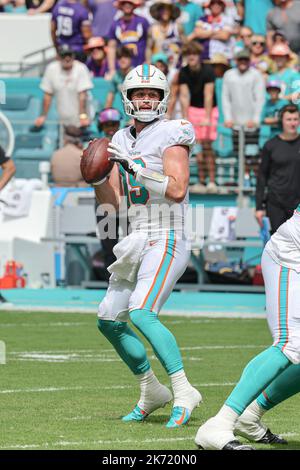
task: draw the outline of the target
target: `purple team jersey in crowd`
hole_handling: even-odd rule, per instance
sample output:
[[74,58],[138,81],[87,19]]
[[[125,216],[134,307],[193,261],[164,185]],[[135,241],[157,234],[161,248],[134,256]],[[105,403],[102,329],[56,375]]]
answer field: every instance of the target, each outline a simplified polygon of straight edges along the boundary
[[92,26],[93,35],[96,36],[107,37],[112,23],[117,11],[114,6],[115,0],[88,0],[88,6],[93,15]]
[[108,65],[106,60],[105,60],[100,64],[102,65],[97,64],[91,57],[89,57],[86,62],[86,64],[90,72],[93,77],[104,77],[106,72],[108,71]]
[[142,64],[145,60],[145,54],[147,37],[147,33],[149,26],[148,21],[144,18],[137,15],[133,15],[133,18],[129,22],[125,22],[123,18],[113,21],[109,34],[107,38],[117,40],[119,46],[121,45],[129,48],[133,51],[134,55],[132,63],[133,67]]
[[81,52],[83,49],[84,40],[81,31],[82,22],[89,22],[89,17],[88,10],[84,6],[79,3],[72,3],[67,0],[61,0],[54,8],[52,14],[52,19],[56,24],[57,32],[56,30],[57,42],[59,46],[66,44],[70,46],[75,52]]

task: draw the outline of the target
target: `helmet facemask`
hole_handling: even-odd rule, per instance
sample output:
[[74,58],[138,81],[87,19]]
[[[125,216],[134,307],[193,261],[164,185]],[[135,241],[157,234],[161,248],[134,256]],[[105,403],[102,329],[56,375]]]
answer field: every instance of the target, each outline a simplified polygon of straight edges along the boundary
[[[167,103],[169,95],[169,92],[166,93],[164,90],[160,89],[159,90],[162,96],[160,100],[146,100],[142,99],[132,101],[131,97],[132,90],[123,91],[122,93],[124,106],[126,114],[133,117],[142,122],[150,122],[159,117],[163,116],[167,111]],[[147,102],[151,103],[151,108],[147,109],[139,109],[140,103],[147,103]]]
[[[164,73],[154,66],[146,64],[143,64],[136,67],[127,74],[122,85],[122,92],[124,108],[127,115],[143,122],[150,122],[164,115],[167,110],[167,103],[170,92],[169,84]],[[134,90],[141,90],[151,90],[159,92],[159,97],[156,98],[153,93],[152,100],[145,96],[146,100],[141,97],[135,97],[134,102],[132,99],[132,94]],[[148,109],[140,109],[140,103],[143,101],[147,101],[151,102],[151,107]]]

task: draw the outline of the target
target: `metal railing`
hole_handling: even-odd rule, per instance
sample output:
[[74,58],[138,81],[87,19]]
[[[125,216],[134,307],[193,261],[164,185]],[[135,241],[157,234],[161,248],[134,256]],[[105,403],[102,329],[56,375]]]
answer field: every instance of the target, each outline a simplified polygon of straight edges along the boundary
[[[264,143],[260,137],[260,129],[248,129],[242,126],[237,126],[232,129],[232,134],[229,138],[227,135],[227,146],[230,140],[231,148],[225,156],[215,150],[216,158],[216,180],[218,184],[218,193],[223,195],[228,194],[234,194],[238,197],[236,203],[239,208],[249,207],[249,198],[255,194],[256,180],[260,158],[262,144]],[[222,177],[222,170],[226,175]],[[219,134],[218,139],[221,139]]]
[[[260,148],[258,136],[258,132],[249,133],[248,130],[242,127],[237,127],[233,129],[232,138],[232,149],[227,156],[221,156],[216,151],[216,180],[218,184],[215,194],[221,197],[231,195],[236,197],[236,204],[239,208],[248,207],[255,192],[256,182],[256,176],[260,159]],[[41,128],[41,134],[45,137],[50,136],[53,142],[53,134],[57,134],[57,148],[63,147],[64,137],[64,125],[57,120],[52,119],[50,115],[45,124],[44,128]],[[17,140],[17,148],[20,148],[19,137],[29,132],[31,127],[34,126],[34,121],[37,116],[32,116],[32,120],[16,119],[11,121],[13,131]],[[198,164],[194,157],[192,164],[194,171]],[[1,110],[5,118],[5,109]],[[36,128],[35,136],[39,134]]]
[[5,76],[14,76],[23,77],[27,75],[33,76],[37,76],[41,77],[44,73],[46,66],[55,59],[55,50],[54,46],[48,46],[48,47],[36,50],[23,56],[20,62],[2,62],[0,65],[0,75]]

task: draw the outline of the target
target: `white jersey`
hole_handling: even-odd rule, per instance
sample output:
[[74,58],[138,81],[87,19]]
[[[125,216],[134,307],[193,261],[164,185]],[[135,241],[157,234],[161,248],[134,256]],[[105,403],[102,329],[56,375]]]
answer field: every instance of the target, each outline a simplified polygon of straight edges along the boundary
[[279,227],[275,234],[274,233],[266,245],[265,249],[275,261],[282,266],[292,269],[299,273],[300,271],[300,204],[292,217]]
[[[163,155],[165,150],[169,147],[177,145],[184,145],[191,148],[195,140],[194,130],[192,125],[189,121],[183,120],[174,120],[158,119],[144,128],[138,135],[137,138],[133,136],[129,127],[119,130],[113,137],[112,142],[121,146],[123,152],[130,156],[135,161],[145,167],[153,171],[163,174]],[[120,165],[124,194],[127,198],[129,219],[132,231],[140,230],[153,234],[161,231],[173,229],[177,231],[183,230],[185,214],[189,200],[187,193],[183,202],[176,204],[165,197],[158,196],[136,182],[133,176],[124,171]]]

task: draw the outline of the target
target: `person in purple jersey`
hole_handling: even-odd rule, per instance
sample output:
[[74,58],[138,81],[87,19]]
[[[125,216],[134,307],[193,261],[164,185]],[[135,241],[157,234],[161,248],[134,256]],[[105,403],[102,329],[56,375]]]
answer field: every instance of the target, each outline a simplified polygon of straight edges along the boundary
[[52,40],[57,51],[60,46],[67,44],[74,52],[77,60],[85,61],[85,55],[83,51],[84,45],[91,36],[91,29],[88,10],[76,0],[61,0],[54,8],[52,13],[51,30]]
[[93,15],[92,24],[92,32],[94,37],[107,37],[112,23],[117,11],[114,5],[116,0],[87,0],[87,6]]
[[88,58],[86,62],[86,66],[87,66],[90,72],[93,77],[104,77],[108,69],[107,65],[106,52],[106,45],[104,39],[101,37],[93,37],[89,39],[87,44],[84,48],[85,52],[88,54]]
[[112,23],[108,36],[108,61],[109,73],[108,78],[114,75],[116,67],[116,49],[121,46],[125,46],[133,51],[133,57],[132,64],[134,67],[144,62],[145,60],[146,45],[149,23],[146,19],[135,14],[134,11],[139,5],[139,0],[117,0],[117,6],[123,13],[122,17]]

